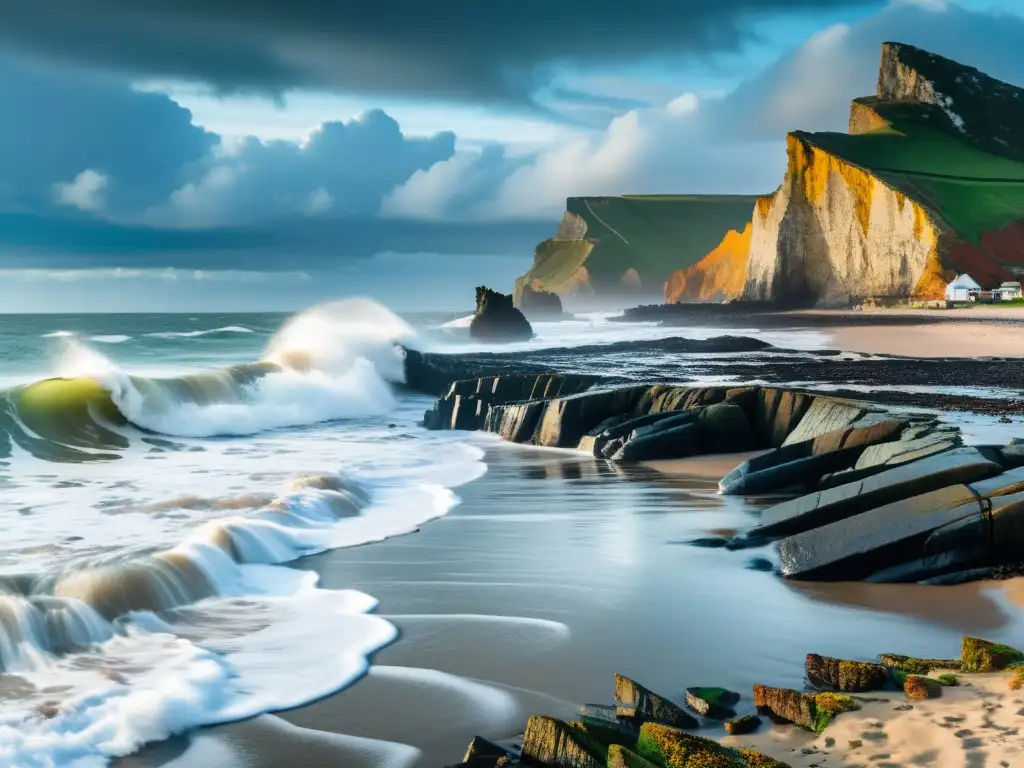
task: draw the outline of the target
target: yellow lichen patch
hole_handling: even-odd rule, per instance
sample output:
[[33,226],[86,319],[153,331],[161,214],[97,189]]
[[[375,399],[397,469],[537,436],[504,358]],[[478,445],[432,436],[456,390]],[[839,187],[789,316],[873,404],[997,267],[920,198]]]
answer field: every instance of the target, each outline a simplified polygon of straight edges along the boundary
[[752,237],[752,224],[748,222],[742,232],[731,230],[727,232],[721,243],[698,263],[686,270],[674,272],[665,285],[665,298],[668,303],[684,302],[722,301],[738,297],[743,293]]
[[748,768],[789,768],[788,765],[768,756],[754,750],[748,749],[744,749],[739,751],[746,760]]
[[915,203],[913,206],[913,232],[914,236],[917,240],[921,240],[927,223],[925,211],[921,206]]

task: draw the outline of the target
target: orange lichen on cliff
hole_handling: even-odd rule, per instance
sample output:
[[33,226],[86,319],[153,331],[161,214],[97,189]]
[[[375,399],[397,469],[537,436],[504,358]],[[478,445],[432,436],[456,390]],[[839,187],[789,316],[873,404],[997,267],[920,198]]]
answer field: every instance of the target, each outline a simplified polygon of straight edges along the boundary
[[803,182],[797,189],[802,189],[804,197],[811,205],[818,205],[825,197],[832,174],[836,174],[844,180],[853,199],[858,220],[865,235],[869,229],[873,189],[875,181],[871,174],[830,154],[794,135],[790,134],[787,138],[787,150],[789,158],[789,175],[794,183],[799,179]]
[[698,263],[686,270],[680,270],[672,274],[666,282],[664,288],[665,298],[667,303],[721,301],[739,297],[743,292],[752,237],[752,224],[748,222],[742,232],[731,230],[727,232],[721,243]]
[[757,196],[755,203],[755,208],[759,217],[766,220],[772,214],[775,204],[777,192],[770,195]]

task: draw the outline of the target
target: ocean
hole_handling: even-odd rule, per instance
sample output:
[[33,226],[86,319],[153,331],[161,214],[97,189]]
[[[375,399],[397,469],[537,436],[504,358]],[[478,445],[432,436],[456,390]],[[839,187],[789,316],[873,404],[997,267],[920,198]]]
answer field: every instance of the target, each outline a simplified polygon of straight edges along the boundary
[[[606,557],[623,557],[621,532],[630,530],[620,507],[599,508],[609,497],[605,478],[585,497],[568,487],[547,498],[532,497],[546,517],[528,517],[532,467],[552,467],[552,454],[499,445],[488,435],[427,431],[418,425],[431,399],[403,390],[403,345],[423,351],[452,353],[492,351],[468,340],[468,318],[456,314],[401,317],[375,302],[353,298],[292,314],[117,314],[4,316],[0,321],[0,485],[0,516],[5,534],[0,545],[0,766],[100,766],[172,735],[316,702],[360,679],[395,678],[394,667],[382,666],[372,675],[371,658],[403,634],[415,637],[419,613],[450,608],[460,601],[443,597],[453,579],[425,576],[447,552],[484,552],[484,541],[430,525],[452,514],[467,487],[483,500],[462,521],[485,520],[511,538],[551,515],[569,530],[565,551],[584,564],[595,552],[571,538],[580,523],[571,499],[578,498],[607,525]],[[536,338],[501,351],[557,361],[563,367],[629,377],[686,365],[686,355],[637,355],[635,345],[680,336],[699,339],[722,335],[722,329],[614,323],[604,313],[535,325]],[[438,547],[380,569],[375,543],[420,530],[433,531]],[[816,330],[769,331],[730,329],[732,335],[754,335],[810,359],[828,343],[828,335]],[[493,612],[504,634],[502,605],[478,597],[452,620],[462,628]],[[523,618],[537,609],[527,601],[509,625],[558,634],[573,621]],[[665,578],[684,550],[664,550],[662,529],[644,534]],[[455,569],[474,584],[484,582],[493,557]],[[705,488],[689,503],[695,513],[725,503]],[[559,555],[549,551],[543,564],[518,563],[516,571],[550,572]],[[388,592],[404,619],[377,612],[379,591]],[[638,596],[651,591],[631,561],[626,563]],[[573,356],[573,348],[607,345],[615,353]],[[347,551],[354,556],[319,563],[309,555]],[[558,458],[573,478],[579,478],[578,458]],[[728,380],[729,355],[722,355],[715,378]],[[729,500],[730,523],[750,518]],[[501,468],[491,486],[479,485],[491,466]],[[643,492],[632,478],[618,496]],[[788,636],[814,622],[809,611]],[[715,614],[717,598],[700,610]],[[412,641],[393,647],[422,648]]]

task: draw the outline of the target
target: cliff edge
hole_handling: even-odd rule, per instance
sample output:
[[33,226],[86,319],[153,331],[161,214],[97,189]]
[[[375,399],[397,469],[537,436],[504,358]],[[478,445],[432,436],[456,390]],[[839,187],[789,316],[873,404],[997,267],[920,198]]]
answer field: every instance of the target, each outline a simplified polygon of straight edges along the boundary
[[749,257],[742,294],[744,299],[778,301],[793,305],[844,305],[869,296],[942,298],[946,283],[959,272],[968,272],[985,287],[1024,274],[1024,90],[996,80],[973,69],[905,44],[885,43],[883,47],[876,95],[855,100],[851,106],[850,134],[792,132],[787,139],[788,166],[784,180],[775,194],[757,199],[753,214]]

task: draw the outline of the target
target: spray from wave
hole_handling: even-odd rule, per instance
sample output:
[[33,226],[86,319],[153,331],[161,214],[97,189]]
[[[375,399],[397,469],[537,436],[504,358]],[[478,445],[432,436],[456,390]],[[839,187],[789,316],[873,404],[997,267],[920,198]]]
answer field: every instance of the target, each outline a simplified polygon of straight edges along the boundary
[[404,380],[403,354],[396,344],[414,337],[413,329],[386,308],[368,299],[348,299],[315,307],[292,317],[271,339],[261,362],[163,379],[132,376],[101,354],[72,338],[58,362],[55,378],[7,391],[5,415],[0,415],[0,456],[14,443],[38,457],[56,461],[82,461],[110,458],[101,452],[125,447],[115,427],[129,424],[151,432],[180,437],[237,436],[334,420],[384,415],[395,406],[390,385]]

